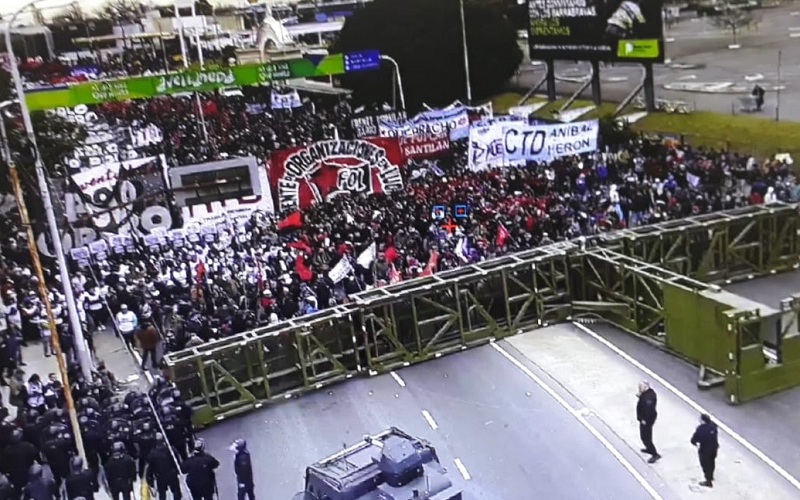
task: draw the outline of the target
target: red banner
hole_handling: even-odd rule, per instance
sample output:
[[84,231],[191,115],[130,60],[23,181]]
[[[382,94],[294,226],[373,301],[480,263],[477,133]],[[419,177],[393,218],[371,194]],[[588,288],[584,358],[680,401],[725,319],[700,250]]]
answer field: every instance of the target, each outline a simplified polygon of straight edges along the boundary
[[270,162],[269,175],[278,204],[281,211],[307,207],[345,193],[382,193],[402,188],[403,184],[400,167],[405,161],[397,138],[368,138],[359,140],[335,140],[321,141],[305,146],[277,151],[273,154]]
[[439,157],[449,152],[450,148],[450,139],[447,133],[442,134],[422,136],[404,137],[400,139],[403,153],[407,159],[427,159]]

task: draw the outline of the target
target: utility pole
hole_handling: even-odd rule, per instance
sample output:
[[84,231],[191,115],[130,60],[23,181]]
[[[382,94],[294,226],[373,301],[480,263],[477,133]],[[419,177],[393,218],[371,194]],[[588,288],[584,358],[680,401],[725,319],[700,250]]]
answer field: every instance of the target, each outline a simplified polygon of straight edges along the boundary
[[466,79],[467,104],[472,104],[472,95],[469,66],[468,47],[466,34],[466,30],[464,8],[464,0],[459,0],[461,27],[463,47],[464,67]]
[[35,238],[20,184],[18,172],[10,151],[4,119],[0,114],[0,137],[2,141],[2,148],[3,156],[8,165],[12,185],[22,224],[26,231],[29,251],[38,281],[39,294],[45,306],[50,330],[52,347],[56,357],[64,391],[65,400],[71,422],[76,448],[83,461],[87,464],[85,451],[68,376],[65,358],[61,350],[60,341],[50,300]]

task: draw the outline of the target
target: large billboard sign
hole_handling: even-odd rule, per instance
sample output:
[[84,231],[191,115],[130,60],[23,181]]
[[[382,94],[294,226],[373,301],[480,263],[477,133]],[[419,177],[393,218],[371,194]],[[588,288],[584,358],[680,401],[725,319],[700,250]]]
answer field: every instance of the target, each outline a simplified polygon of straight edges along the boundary
[[280,210],[284,211],[307,207],[319,202],[328,201],[339,195],[350,193],[383,193],[401,189],[403,184],[400,168],[404,160],[398,139],[378,137],[359,140],[330,140],[316,142],[305,146],[276,151],[270,161],[269,177],[273,184]]
[[378,68],[381,54],[373,50],[358,52],[320,56],[310,55],[295,59],[212,69],[192,69],[164,75],[143,76],[72,84],[60,87],[51,87],[26,92],[26,100],[31,110],[41,110],[59,107],[71,107],[81,104],[97,104],[110,101],[121,101],[194,91],[210,91],[227,87],[239,87],[297,78],[334,75]]
[[529,40],[532,59],[621,61],[638,62],[664,62],[663,25],[662,16],[663,0],[528,0],[530,21],[529,30]]

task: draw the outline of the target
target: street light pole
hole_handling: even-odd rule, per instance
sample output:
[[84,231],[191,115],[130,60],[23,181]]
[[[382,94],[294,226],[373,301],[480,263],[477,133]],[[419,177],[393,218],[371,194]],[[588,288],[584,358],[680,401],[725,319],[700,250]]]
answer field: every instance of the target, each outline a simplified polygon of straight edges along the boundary
[[471,104],[472,100],[472,91],[471,87],[469,63],[468,48],[466,33],[465,17],[464,10],[464,0],[459,0],[461,26],[461,30],[463,46],[464,67],[466,79],[467,104]]
[[403,87],[399,66],[395,59],[390,56],[381,54],[380,59],[390,62],[394,66],[395,74],[395,79],[397,83],[398,88],[400,97],[400,101],[402,110],[405,111],[406,107],[405,97]]
[[[17,16],[26,9],[41,0],[31,0],[16,11],[10,19],[5,35],[5,40],[13,79],[28,140],[33,150],[35,166],[40,193],[46,214],[47,221],[67,305],[70,327],[74,337],[76,353],[84,378],[88,381],[92,381],[92,365],[86,347],[62,244],[54,213],[52,201],[45,175],[43,162],[37,144],[35,134],[11,40],[11,31]],[[29,240],[29,248],[39,281],[39,291],[47,313],[52,345],[55,351],[63,386],[66,404],[78,453],[86,461],[86,456],[68,375],[65,358],[62,352],[37,248],[33,236],[29,222],[26,227]],[[22,220],[28,219],[19,183],[19,179],[10,154],[10,150],[7,146],[7,137],[4,133],[4,154],[7,158],[17,200],[20,205]]]

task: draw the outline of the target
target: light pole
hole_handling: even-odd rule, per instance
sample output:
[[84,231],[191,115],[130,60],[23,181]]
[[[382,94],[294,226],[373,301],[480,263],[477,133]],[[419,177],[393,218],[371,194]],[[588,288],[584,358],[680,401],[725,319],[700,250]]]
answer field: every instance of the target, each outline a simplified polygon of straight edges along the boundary
[[469,62],[465,20],[464,7],[464,0],[459,0],[461,27],[463,47],[464,67],[466,79],[467,104],[471,104],[472,98],[472,94],[470,77]]
[[[16,11],[10,19],[5,35],[5,40],[12,74],[27,138],[33,150],[35,167],[40,193],[46,214],[47,221],[67,305],[70,326],[74,337],[76,352],[82,372],[86,380],[92,381],[92,364],[87,352],[68,269],[66,263],[62,244],[56,221],[51,197],[45,174],[43,162],[37,144],[35,134],[11,40],[11,31],[17,16],[26,9],[32,6],[41,0],[31,0]],[[69,415],[73,430],[76,448],[86,464],[86,457],[79,425],[73,399],[64,356],[61,351],[59,339],[37,251],[35,244],[29,249],[38,274],[40,293],[46,308],[53,346],[55,350]],[[13,181],[17,181],[15,188],[17,199],[22,199],[15,168],[10,168]],[[21,216],[28,216],[23,203]],[[9,154],[8,160],[10,167],[13,161]],[[32,238],[32,232],[28,228],[28,237]]]
[[398,64],[395,59],[390,56],[381,54],[380,57],[381,60],[385,60],[389,62],[394,66],[395,74],[395,79],[397,83],[399,91],[400,97],[401,107],[404,112],[406,110],[406,106],[402,80]]

